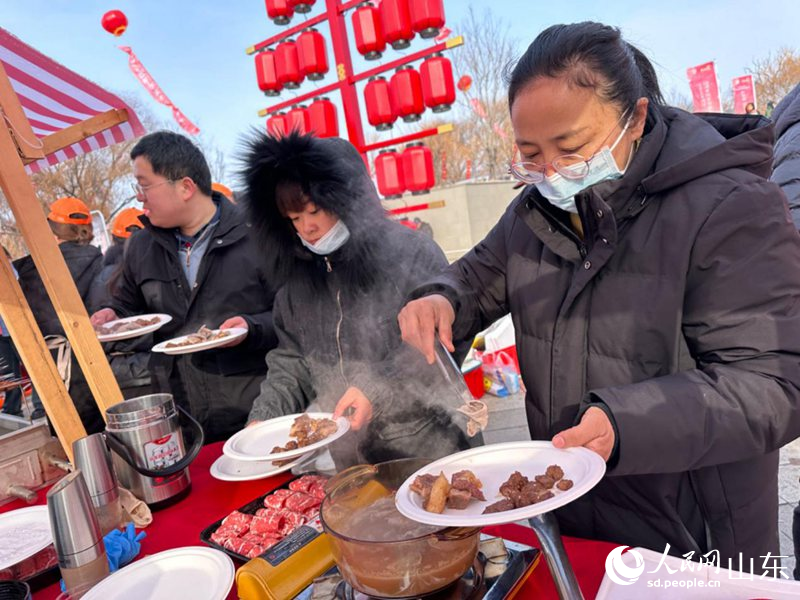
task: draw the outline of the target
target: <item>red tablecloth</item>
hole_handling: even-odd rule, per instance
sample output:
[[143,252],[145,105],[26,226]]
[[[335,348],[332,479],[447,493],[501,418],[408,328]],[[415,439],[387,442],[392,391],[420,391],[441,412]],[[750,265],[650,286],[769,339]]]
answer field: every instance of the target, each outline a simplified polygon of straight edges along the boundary
[[[288,479],[289,475],[280,475],[263,480],[237,483],[219,481],[210,476],[210,466],[221,455],[222,443],[205,446],[191,466],[192,491],[184,500],[154,513],[154,523],[146,529],[147,538],[142,541],[142,556],[181,546],[201,545],[200,534],[205,527],[255,498],[280,485]],[[605,559],[615,544],[564,537],[564,544],[582,590],[587,600],[595,597],[603,577]],[[518,598],[558,599],[558,595],[544,557],[519,593]],[[532,530],[518,525],[505,525],[485,529],[488,533],[518,542],[538,547],[538,541]],[[57,583],[37,590],[36,580],[31,582],[35,600],[48,600],[56,598],[60,592]],[[23,507],[24,503],[14,502],[0,507],[0,513]],[[40,490],[37,504],[45,503],[45,490]],[[235,587],[228,598],[236,600]]]

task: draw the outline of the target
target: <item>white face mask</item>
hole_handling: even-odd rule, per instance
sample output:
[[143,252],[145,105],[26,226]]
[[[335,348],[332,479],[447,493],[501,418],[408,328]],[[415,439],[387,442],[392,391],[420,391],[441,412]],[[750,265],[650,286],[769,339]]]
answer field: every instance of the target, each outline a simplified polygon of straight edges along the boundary
[[344,222],[340,218],[331,228],[328,232],[324,235],[314,244],[309,243],[299,235],[301,243],[312,252],[319,255],[327,255],[333,253],[344,245],[350,239],[350,232]]
[[603,181],[622,178],[627,166],[620,170],[613,156],[612,151],[619,143],[630,125],[630,118],[619,136],[611,146],[605,146],[588,160],[589,168],[587,174],[579,179],[569,179],[556,172],[535,185],[539,192],[553,205],[565,211],[577,214],[578,212],[574,196],[585,189]]

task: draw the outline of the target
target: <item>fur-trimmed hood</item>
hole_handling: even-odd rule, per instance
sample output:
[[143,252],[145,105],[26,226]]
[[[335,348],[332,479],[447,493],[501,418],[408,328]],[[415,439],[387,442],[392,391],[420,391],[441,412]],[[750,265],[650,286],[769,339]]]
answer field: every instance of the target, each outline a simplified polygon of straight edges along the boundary
[[323,260],[303,247],[292,224],[278,210],[275,195],[277,183],[287,180],[299,182],[311,201],[319,207],[338,216],[348,227],[352,236],[344,247],[328,257],[360,288],[368,287],[373,277],[364,274],[364,263],[375,263],[379,253],[381,231],[392,224],[385,214],[361,156],[352,144],[340,138],[319,138],[294,132],[282,137],[273,137],[257,131],[246,140],[241,172],[245,185],[247,207],[260,244],[270,259],[278,282],[283,283],[290,278],[307,277],[313,280],[320,280]]

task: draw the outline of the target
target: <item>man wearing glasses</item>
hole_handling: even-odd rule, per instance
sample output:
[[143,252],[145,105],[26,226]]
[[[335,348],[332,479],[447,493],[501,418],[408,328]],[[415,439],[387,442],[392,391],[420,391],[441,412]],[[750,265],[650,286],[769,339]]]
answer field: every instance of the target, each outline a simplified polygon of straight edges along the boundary
[[125,252],[121,277],[109,305],[91,316],[94,327],[120,317],[151,313],[167,313],[173,319],[154,334],[157,342],[197,331],[203,325],[213,329],[245,328],[247,335],[217,349],[175,356],[153,353],[150,359],[154,391],[169,392],[203,425],[207,441],[225,439],[243,426],[266,372],[264,355],[277,344],[272,322],[273,291],[265,276],[260,256],[243,213],[219,193],[212,191],[210,171],[202,153],[187,137],[171,132],[161,131],[143,137],[131,151],[136,182],[133,187],[144,213],[145,229],[131,239]]

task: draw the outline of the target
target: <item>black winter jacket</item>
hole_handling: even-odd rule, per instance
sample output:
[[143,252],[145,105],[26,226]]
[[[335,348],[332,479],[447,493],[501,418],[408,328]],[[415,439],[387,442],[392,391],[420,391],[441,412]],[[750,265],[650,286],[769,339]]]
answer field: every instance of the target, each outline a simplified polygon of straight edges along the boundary
[[582,241],[571,231],[566,214],[554,208],[531,186],[519,195],[489,235],[439,279],[414,294],[445,293],[457,309],[456,331],[475,332],[510,310],[513,317],[523,378],[527,387],[526,408],[532,439],[546,439],[573,424],[592,403],[606,408],[616,425],[618,447],[606,477],[593,491],[557,512],[564,533],[664,551],[668,542],[672,553],[719,551],[724,565],[740,553],[760,566],[766,553],[778,554],[778,448],[800,435],[800,241],[778,187],[769,181],[773,132],[764,119],[729,115],[697,116],[672,108],[651,108],[644,138],[622,180],[599,183],[576,196],[585,237]]
[[[150,351],[154,344],[152,334],[115,342],[104,343],[103,347],[116,380],[125,398],[127,399],[152,393],[151,377],[149,369]],[[122,268],[125,243],[114,243],[106,250],[102,268],[92,285],[89,302],[94,306],[107,306],[112,300],[111,284],[116,284]]]
[[[247,164],[248,196],[253,223],[262,231],[261,243],[275,252],[284,268],[284,283],[276,297],[274,313],[279,346],[266,357],[269,370],[249,419],[263,420],[304,411],[312,401],[323,411],[331,411],[349,386],[357,387],[372,401],[375,414],[369,426],[352,441],[358,452],[333,452],[340,466],[356,460],[374,462],[408,456],[442,456],[470,446],[462,430],[467,420],[455,411],[461,400],[443,383],[440,371],[425,364],[419,352],[402,345],[396,315],[410,292],[423,281],[439,272],[448,264],[442,250],[430,239],[386,218],[359,153],[345,140],[292,136],[278,140],[262,137],[252,140]],[[311,202],[342,218],[352,235],[341,249],[324,258],[303,248],[290,222],[278,214],[274,198],[275,181],[288,177],[305,183]]]
[[[19,283],[34,316],[44,336],[66,336],[31,256],[29,255],[15,261],[14,265],[19,274]],[[85,307],[90,315],[97,307],[92,304],[90,295],[92,284],[102,267],[103,255],[96,246],[78,244],[74,242],[61,242],[59,247]],[[68,384],[69,394],[88,433],[95,433],[104,429],[104,421],[74,353],[71,358],[71,375]]]
[[154,389],[171,393],[204,427],[207,441],[223,440],[243,427],[266,370],[263,357],[276,343],[272,320],[274,288],[263,270],[263,259],[253,240],[252,230],[241,211],[215,191],[213,198],[220,206],[220,218],[201,263],[194,289],[189,289],[178,255],[178,243],[173,231],[155,227],[144,217],[145,229],[131,237],[126,248],[122,276],[110,306],[121,316],[149,313],[167,313],[174,319],[154,334],[155,343],[195,331],[203,324],[214,329],[231,316],[241,316],[248,322],[249,333],[245,341],[234,347],[174,356],[153,352],[150,364]]
[[800,229],[800,83],[777,105],[771,117],[775,124],[776,136],[772,180],[781,187],[786,196],[796,228]]

